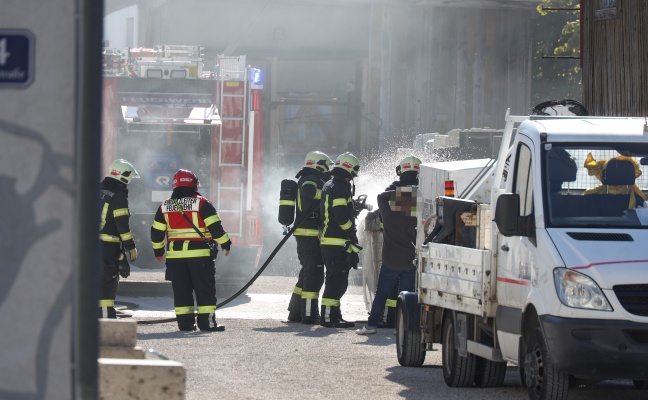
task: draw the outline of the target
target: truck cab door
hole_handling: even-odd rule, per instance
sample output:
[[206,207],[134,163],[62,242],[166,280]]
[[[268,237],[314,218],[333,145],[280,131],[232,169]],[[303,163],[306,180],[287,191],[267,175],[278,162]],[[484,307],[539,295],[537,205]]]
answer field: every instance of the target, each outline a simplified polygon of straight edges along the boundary
[[[508,174],[506,194],[501,195],[497,202],[495,219],[500,228],[498,233],[497,282],[498,301],[500,306],[504,306],[520,309],[524,306],[526,299],[531,287],[531,272],[535,264],[536,245],[535,236],[534,209],[534,170],[533,165],[534,147],[531,141],[522,135],[517,143],[511,159],[511,169]],[[511,222],[508,230],[500,225],[502,221]]]

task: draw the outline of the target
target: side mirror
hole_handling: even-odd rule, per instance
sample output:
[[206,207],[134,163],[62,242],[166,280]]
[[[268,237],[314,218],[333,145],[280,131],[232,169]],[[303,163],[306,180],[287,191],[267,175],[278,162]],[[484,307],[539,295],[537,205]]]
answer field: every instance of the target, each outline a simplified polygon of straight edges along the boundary
[[495,210],[495,215],[494,220],[500,233],[507,237],[519,235],[519,231],[518,226],[519,226],[520,200],[519,194],[501,194],[498,198]]

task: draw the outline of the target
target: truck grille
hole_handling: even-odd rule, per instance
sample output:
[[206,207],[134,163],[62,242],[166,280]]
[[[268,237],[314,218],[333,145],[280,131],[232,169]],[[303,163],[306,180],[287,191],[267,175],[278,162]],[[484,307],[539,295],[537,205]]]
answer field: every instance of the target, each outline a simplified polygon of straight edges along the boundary
[[638,285],[618,285],[613,287],[614,292],[624,309],[632,314],[640,316],[648,316],[648,285],[644,284]]

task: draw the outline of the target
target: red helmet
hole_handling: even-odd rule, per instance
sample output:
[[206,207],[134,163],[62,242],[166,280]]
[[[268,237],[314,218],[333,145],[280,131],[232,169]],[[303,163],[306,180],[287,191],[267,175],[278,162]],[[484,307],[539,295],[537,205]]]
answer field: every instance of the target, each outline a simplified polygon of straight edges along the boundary
[[196,175],[192,172],[184,169],[179,169],[174,175],[172,181],[172,188],[174,189],[178,187],[183,187],[198,188],[198,179]]

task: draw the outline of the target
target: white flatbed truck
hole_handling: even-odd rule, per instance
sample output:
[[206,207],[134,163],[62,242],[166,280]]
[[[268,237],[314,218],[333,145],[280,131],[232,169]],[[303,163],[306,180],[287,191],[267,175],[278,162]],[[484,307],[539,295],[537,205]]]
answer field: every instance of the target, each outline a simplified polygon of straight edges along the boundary
[[431,177],[439,172],[423,163],[420,174],[421,189],[426,205],[418,223],[421,228],[428,219],[436,221],[426,233],[420,229],[417,242],[418,266],[416,292],[401,292],[397,305],[396,335],[398,360],[402,366],[421,366],[427,351],[434,350],[434,344],[441,344],[444,381],[451,387],[494,387],[503,384],[507,363],[518,364],[521,380],[531,400],[566,399],[570,385],[613,379],[631,379],[638,390],[648,389],[648,204],[644,203],[648,189],[648,129],[643,118],[511,116],[507,113],[505,130],[497,160],[487,164],[476,180],[458,185],[471,188],[460,198],[443,196],[424,198],[445,185]]

